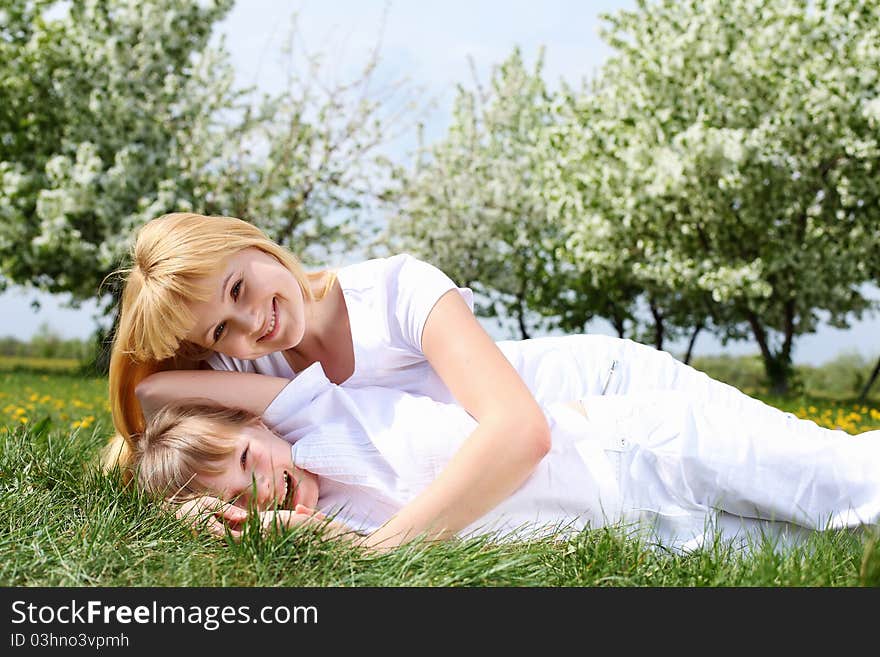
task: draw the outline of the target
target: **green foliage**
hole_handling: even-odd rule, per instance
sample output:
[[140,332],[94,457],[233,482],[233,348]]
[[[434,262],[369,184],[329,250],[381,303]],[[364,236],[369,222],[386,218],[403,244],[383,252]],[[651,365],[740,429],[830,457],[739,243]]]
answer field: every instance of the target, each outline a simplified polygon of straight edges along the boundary
[[10,356],[29,357],[45,359],[73,359],[80,362],[85,362],[92,359],[94,346],[93,341],[89,339],[69,338],[65,339],[47,324],[43,322],[29,341],[25,341],[11,336],[0,337],[0,356]]
[[[843,352],[830,361],[818,366],[806,365],[795,366],[793,375],[798,382],[803,395],[826,400],[844,400],[855,401],[862,389],[876,362],[876,358],[867,358],[857,353]],[[693,358],[692,366],[708,374],[712,377],[734,386],[750,394],[768,395],[770,388],[760,355],[750,356],[704,356]],[[872,400],[880,399],[880,390],[872,389]]]

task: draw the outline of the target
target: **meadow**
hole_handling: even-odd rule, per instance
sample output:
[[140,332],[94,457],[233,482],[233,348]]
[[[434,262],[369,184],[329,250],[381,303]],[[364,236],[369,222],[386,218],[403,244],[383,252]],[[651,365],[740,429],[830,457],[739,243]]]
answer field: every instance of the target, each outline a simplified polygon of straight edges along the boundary
[[[782,551],[765,541],[746,554],[719,543],[684,556],[655,549],[617,527],[587,531],[570,540],[540,540],[503,545],[478,538],[436,545],[414,544],[384,555],[365,554],[344,545],[325,542],[307,529],[265,535],[250,530],[239,543],[199,534],[111,476],[100,474],[95,467],[96,455],[112,430],[104,377],[85,375],[75,361],[0,359],[0,586],[655,586],[880,586],[880,536],[877,529],[817,533],[802,545]],[[745,389],[768,402],[829,427],[854,433],[880,427],[880,400],[875,396],[859,402],[844,387],[836,391],[805,387],[784,399],[763,396],[758,377],[737,382]],[[755,369],[748,359],[709,359],[694,364],[728,382]],[[858,373],[848,372],[842,379],[857,382]]]

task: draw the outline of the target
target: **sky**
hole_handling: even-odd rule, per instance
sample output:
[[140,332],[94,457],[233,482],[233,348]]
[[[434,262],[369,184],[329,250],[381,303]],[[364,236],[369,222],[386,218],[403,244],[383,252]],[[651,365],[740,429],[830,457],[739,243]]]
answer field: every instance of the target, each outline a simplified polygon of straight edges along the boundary
[[[458,83],[472,88],[474,77],[468,58],[472,58],[478,80],[487,82],[493,68],[519,47],[530,65],[544,47],[544,78],[553,88],[561,79],[574,86],[594,76],[612,50],[599,38],[600,14],[633,7],[635,0],[441,0],[398,0],[394,3],[377,0],[240,0],[219,27],[217,37],[222,34],[236,71],[237,83],[271,93],[281,89],[288,59],[282,52],[295,13],[298,27],[298,49],[325,55],[325,75],[342,79],[357,71],[381,36],[380,62],[376,79],[390,81],[408,78],[410,88],[420,92],[427,143],[441,138],[449,122],[452,103]],[[44,323],[65,337],[86,337],[94,330],[97,310],[93,302],[75,310],[64,307],[68,299],[14,288],[0,294],[0,335],[12,335],[26,340]],[[845,331],[824,326],[817,334],[801,337],[795,343],[794,362],[819,365],[844,352],[857,352],[870,359],[880,355],[880,316],[872,314]],[[723,345],[710,336],[701,335],[696,344],[696,354],[746,354],[758,352],[755,343],[748,341]],[[413,132],[389,146],[392,156],[403,158],[416,146]],[[497,339],[511,337],[487,319],[486,328]],[[589,331],[611,334],[610,326],[601,321],[590,324]],[[872,298],[880,298],[880,291],[873,287],[867,289]],[[667,349],[682,352],[685,345],[673,343]],[[35,298],[41,303],[37,313],[30,306]]]

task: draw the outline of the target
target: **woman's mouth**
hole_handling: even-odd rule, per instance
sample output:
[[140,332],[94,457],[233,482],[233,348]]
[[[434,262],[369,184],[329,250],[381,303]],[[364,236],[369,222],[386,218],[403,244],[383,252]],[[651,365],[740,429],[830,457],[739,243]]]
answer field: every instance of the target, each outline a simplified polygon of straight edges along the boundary
[[277,314],[277,307],[275,298],[272,299],[272,313],[267,330],[258,341],[268,340],[274,338],[278,331],[279,325]]

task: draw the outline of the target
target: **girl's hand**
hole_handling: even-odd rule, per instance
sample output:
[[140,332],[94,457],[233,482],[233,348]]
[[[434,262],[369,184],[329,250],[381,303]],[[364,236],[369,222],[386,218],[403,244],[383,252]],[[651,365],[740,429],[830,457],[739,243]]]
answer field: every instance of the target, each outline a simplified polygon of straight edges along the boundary
[[294,510],[277,510],[260,512],[261,523],[264,530],[269,530],[283,527],[288,528],[300,525],[310,525],[320,529],[325,538],[336,538],[346,535],[354,535],[352,531],[341,522],[328,520],[325,514],[300,504],[297,504]]
[[226,503],[218,498],[210,496],[203,496],[180,503],[176,506],[175,513],[178,518],[190,521],[194,531],[203,528],[208,530],[211,534],[221,538],[225,537],[227,530],[236,541],[241,537],[242,527],[247,518],[247,511],[239,507]]

